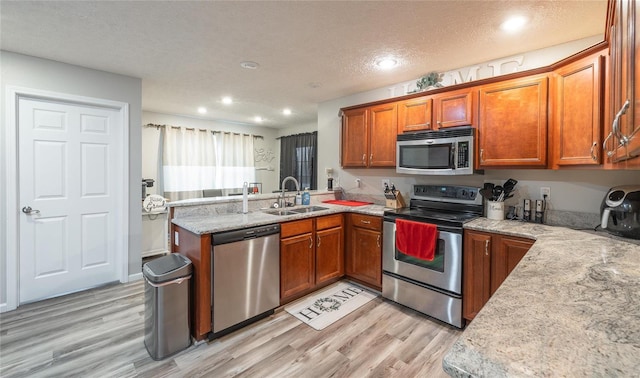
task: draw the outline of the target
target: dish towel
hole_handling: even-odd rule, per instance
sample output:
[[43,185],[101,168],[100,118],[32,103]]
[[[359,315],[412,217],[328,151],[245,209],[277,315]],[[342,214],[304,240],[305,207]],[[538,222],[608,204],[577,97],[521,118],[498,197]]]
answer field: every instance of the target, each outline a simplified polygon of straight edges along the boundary
[[400,219],[396,219],[396,248],[401,252],[407,255],[432,262],[435,256],[435,252],[438,234],[437,226],[433,224],[412,221]]

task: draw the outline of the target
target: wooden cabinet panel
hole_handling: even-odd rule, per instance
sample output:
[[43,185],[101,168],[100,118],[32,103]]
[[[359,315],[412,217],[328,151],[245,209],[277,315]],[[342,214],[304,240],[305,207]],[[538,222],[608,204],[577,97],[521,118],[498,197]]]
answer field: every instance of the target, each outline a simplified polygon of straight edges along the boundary
[[312,233],[314,229],[314,219],[312,218],[305,219],[283,223],[281,224],[280,237],[282,239],[293,236],[296,236],[305,233]]
[[[636,0],[615,0],[610,3],[609,14],[611,18],[608,22],[609,28],[610,62],[609,73],[608,120],[606,130],[607,134],[605,150],[610,153],[606,157],[609,168],[622,169],[628,168],[637,169],[640,165],[640,37],[640,22],[639,7]],[[628,100],[630,106],[625,113],[620,115],[616,122],[616,116]],[[614,131],[614,124],[618,125]]]
[[491,246],[491,235],[488,234],[464,230],[464,237],[463,264],[463,317],[469,320],[473,319],[491,296],[490,278]]
[[316,218],[316,230],[321,230],[338,227],[343,227],[343,214],[335,214],[333,215],[322,216]]
[[367,166],[368,158],[369,133],[368,108],[362,108],[345,111],[342,118],[342,140],[341,138],[342,148],[341,163],[342,167],[363,167]]
[[378,231],[382,229],[382,218],[378,217],[352,213],[353,214],[349,214],[351,222],[350,222],[352,226],[357,227],[366,228],[371,230]]
[[604,56],[598,53],[560,68],[554,72],[554,95],[552,100],[554,112],[552,128],[553,166],[594,165],[601,164],[602,160],[603,93],[604,85],[603,80]]
[[310,289],[315,285],[314,248],[313,233],[306,233],[297,236],[281,239],[280,246],[280,291],[281,301]]
[[342,147],[341,163],[343,168],[370,167],[395,167],[395,150],[397,130],[397,107],[395,102],[376,106],[347,110],[343,112],[342,121]]
[[477,89],[470,89],[457,90],[434,95],[433,99],[436,116],[436,124],[437,128],[442,128],[471,125],[476,127],[475,118],[476,120],[475,109],[475,99],[477,95]]
[[412,99],[398,102],[398,121],[397,128],[399,133],[423,130],[428,130],[432,129],[432,97],[420,97]]
[[370,134],[369,167],[395,167],[396,151],[397,119],[397,105],[393,103],[370,108]]
[[316,231],[316,255],[315,278],[315,284],[319,285],[323,283],[344,276],[344,260],[343,227],[334,228]]
[[494,239],[494,247],[492,260],[491,283],[491,296],[494,293],[524,256],[534,243],[532,240],[515,237],[501,235],[497,235]]
[[514,79],[480,87],[479,168],[518,166],[541,167],[547,167],[547,126],[548,80],[546,74],[533,76],[522,79]]
[[[191,330],[192,336],[197,340],[203,340],[211,330],[212,321],[211,315],[211,234],[198,235],[172,224],[172,252],[182,254],[191,260],[193,267],[193,274],[191,282],[191,302],[192,310],[190,313]],[[179,244],[175,244],[175,233],[178,233]]]
[[382,233],[381,229],[382,219],[379,217],[368,216],[357,214],[350,214],[350,220],[348,223],[348,236],[346,256],[346,274],[355,280],[371,287],[377,290],[381,290],[382,268]]
[[463,245],[463,317],[468,320],[472,320],[528,251],[535,241],[528,239],[491,233],[468,230],[464,230]]

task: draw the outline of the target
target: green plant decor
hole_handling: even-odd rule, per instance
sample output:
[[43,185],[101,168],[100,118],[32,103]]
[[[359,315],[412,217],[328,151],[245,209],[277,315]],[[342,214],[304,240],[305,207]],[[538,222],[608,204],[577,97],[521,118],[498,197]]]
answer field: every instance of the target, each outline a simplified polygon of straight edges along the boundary
[[431,87],[440,87],[444,86],[440,83],[442,79],[442,75],[436,72],[432,72],[420,78],[416,83],[418,90],[422,91],[426,90]]

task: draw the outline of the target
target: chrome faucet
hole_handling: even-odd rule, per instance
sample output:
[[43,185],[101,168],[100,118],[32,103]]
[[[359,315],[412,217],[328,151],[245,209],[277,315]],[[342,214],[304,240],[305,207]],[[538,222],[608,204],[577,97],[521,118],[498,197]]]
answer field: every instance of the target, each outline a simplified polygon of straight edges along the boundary
[[286,207],[285,192],[285,184],[292,179],[296,187],[297,193],[298,191],[299,193],[300,189],[299,183],[295,177],[291,176],[288,176],[283,179],[281,186],[282,190],[281,195],[279,199],[280,207]]

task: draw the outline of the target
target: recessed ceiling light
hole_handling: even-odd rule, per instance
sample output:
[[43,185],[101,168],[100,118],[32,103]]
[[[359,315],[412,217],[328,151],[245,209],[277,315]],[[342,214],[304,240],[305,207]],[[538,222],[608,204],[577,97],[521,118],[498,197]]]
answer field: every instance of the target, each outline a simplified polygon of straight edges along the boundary
[[240,65],[241,67],[247,69],[257,69],[259,66],[259,64],[255,62],[249,61],[244,61],[240,63]]
[[227,96],[226,96],[222,98],[222,103],[227,105],[232,104],[233,101],[231,97]]
[[255,116],[254,119],[254,121],[258,123],[262,123],[263,122],[263,118],[259,116]]
[[202,114],[206,114],[207,113],[207,109],[204,107],[200,107],[197,109],[198,113]]
[[292,114],[292,113],[291,109],[287,108],[283,109],[282,113],[285,115],[287,115],[287,116]]
[[506,20],[506,21],[502,23],[501,27],[504,31],[511,32],[515,32],[521,30],[524,26],[526,24],[527,20],[525,17],[521,16],[513,16]]
[[394,58],[388,57],[384,58],[382,58],[376,61],[375,65],[380,69],[384,70],[388,70],[393,68],[397,66],[398,64],[398,60]]

